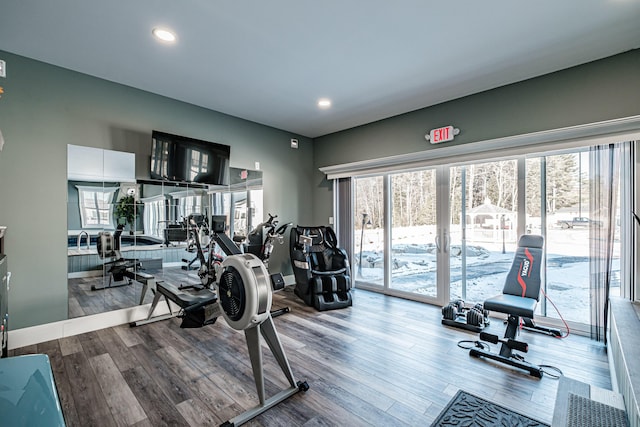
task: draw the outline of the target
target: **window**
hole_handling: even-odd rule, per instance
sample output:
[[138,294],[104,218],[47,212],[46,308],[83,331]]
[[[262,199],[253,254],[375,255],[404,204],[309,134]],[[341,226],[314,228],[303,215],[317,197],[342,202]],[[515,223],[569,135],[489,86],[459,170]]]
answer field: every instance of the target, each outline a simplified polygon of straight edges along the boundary
[[191,148],[190,153],[191,157],[190,180],[195,181],[197,176],[201,174],[206,174],[210,171],[208,171],[209,156],[206,152],[202,152]]
[[119,187],[104,187],[76,186],[79,193],[79,203],[82,228],[115,228],[113,217],[113,202],[114,194],[118,191]]
[[199,214],[204,212],[202,190],[189,189],[189,190],[174,192],[170,194],[173,200],[176,218],[183,219],[192,214]]
[[450,282],[450,300],[461,299],[467,301],[480,302],[501,292],[517,246],[518,234],[516,228],[518,221],[518,197],[517,160],[498,160],[484,163],[473,163],[451,167],[449,185],[450,230],[451,242],[449,254]]
[[[620,172],[615,160],[624,144],[612,144],[603,146],[583,147],[484,161],[428,166],[422,169],[396,170],[373,176],[353,176],[354,205],[349,214],[352,220],[354,286],[437,304],[459,299],[474,304],[501,293],[520,235],[539,234],[545,238],[545,264],[542,287],[544,293],[538,306],[538,314],[552,324],[560,324],[560,316],[571,324],[571,328],[582,332],[601,324],[602,303],[610,295],[624,294],[621,262],[625,249],[621,244],[620,224],[628,220],[629,209],[621,209],[620,201],[624,183],[630,181],[629,173]],[[603,289],[609,293],[602,298]]]
[[374,176],[376,177],[359,178],[354,181],[355,208],[353,213],[355,257],[356,273],[356,280],[370,285],[381,286],[384,282],[384,256],[385,246],[384,233],[385,211],[383,197],[383,176]]
[[154,138],[152,142],[151,170],[152,173],[158,175],[156,176],[164,177],[168,176],[168,171],[169,145],[169,141],[163,141],[159,139]]
[[144,234],[164,239],[164,229],[166,228],[167,218],[166,198],[163,196],[155,196],[152,197],[141,199],[141,201],[144,205]]
[[395,174],[391,174],[391,274],[390,289],[405,292],[436,297],[437,282],[436,245],[437,214],[436,191],[436,170],[432,168],[424,170]]

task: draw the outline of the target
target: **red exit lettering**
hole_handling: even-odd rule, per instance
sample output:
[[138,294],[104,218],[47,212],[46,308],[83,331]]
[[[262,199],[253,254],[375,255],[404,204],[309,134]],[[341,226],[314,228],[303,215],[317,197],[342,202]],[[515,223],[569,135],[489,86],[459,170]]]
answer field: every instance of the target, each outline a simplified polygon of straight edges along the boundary
[[433,144],[449,141],[454,139],[454,134],[452,125],[447,127],[437,128],[430,131],[430,142]]
[[439,129],[435,129],[434,131],[433,142],[435,143],[443,141],[448,139],[449,129],[447,128],[441,128]]

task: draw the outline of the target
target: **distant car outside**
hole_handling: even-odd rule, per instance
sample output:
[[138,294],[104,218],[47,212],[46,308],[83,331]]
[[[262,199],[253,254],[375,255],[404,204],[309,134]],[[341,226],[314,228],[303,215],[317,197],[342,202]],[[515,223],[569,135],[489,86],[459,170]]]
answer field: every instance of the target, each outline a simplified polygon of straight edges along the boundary
[[599,221],[590,220],[588,217],[575,217],[571,219],[558,220],[556,225],[564,229],[568,229],[578,227],[588,227],[592,224],[599,227],[603,224]]

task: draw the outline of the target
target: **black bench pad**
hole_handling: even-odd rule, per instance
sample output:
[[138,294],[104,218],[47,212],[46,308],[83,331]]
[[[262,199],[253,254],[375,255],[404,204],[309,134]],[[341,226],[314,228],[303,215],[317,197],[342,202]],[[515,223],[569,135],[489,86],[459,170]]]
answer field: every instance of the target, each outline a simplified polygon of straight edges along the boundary
[[485,300],[484,305],[484,309],[498,312],[516,315],[521,317],[532,318],[534,317],[534,313],[537,303],[537,299],[523,297],[507,294],[502,294]]

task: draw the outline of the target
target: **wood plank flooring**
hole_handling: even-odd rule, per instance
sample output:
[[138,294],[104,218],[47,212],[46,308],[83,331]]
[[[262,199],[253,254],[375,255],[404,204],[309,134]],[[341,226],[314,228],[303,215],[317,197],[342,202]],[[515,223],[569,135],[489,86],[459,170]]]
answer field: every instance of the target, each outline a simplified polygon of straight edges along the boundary
[[[478,335],[440,325],[440,308],[360,290],[354,290],[354,307],[320,313],[306,306],[288,288],[274,295],[274,309],[289,306],[292,312],[273,319],[296,379],[308,381],[311,390],[296,395],[246,424],[253,426],[428,426],[458,390],[462,389],[547,423],[551,422],[558,381],[546,375],[540,380],[521,372],[489,361],[473,358],[457,345],[458,341],[476,339]],[[13,350],[11,354],[46,353],[50,358],[67,426],[202,426],[219,425],[258,403],[243,333],[230,328],[223,319],[202,329],[179,329],[180,319],[172,319],[135,328],[120,326]],[[603,346],[586,338],[572,335],[563,340],[524,331],[521,338],[530,343],[527,361],[559,367],[566,376],[606,389],[611,389],[607,357]],[[265,344],[264,354],[267,397],[289,386]],[[503,335],[503,324],[495,319],[488,331]]]

